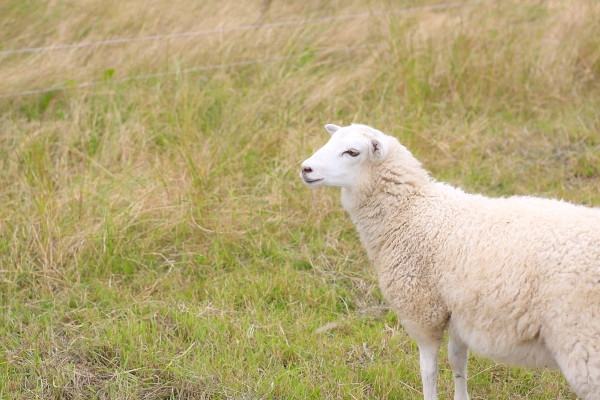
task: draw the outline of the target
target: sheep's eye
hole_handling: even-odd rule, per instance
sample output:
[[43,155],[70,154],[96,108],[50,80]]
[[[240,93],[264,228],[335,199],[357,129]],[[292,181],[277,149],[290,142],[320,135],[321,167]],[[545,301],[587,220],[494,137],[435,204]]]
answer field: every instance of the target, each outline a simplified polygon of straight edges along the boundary
[[347,154],[351,156],[352,157],[357,157],[360,153],[358,151],[351,149],[350,149],[346,151],[342,154]]

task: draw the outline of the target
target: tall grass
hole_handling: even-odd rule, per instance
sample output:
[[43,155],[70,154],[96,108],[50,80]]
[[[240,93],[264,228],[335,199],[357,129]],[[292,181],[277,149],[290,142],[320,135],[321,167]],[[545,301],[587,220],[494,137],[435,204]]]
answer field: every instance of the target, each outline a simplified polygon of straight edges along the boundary
[[[96,86],[0,100],[0,398],[145,399],[357,398],[418,399],[421,388],[415,346],[380,297],[375,278],[350,222],[341,210],[336,190],[308,191],[297,177],[299,163],[327,140],[322,124],[367,123],[399,138],[438,179],[487,195],[531,194],[598,206],[600,198],[600,9],[594,1],[528,1],[492,3],[444,10],[386,14],[381,16],[186,38],[1,56],[1,93],[105,80]],[[55,2],[17,1],[0,3],[3,50],[357,13],[424,5],[434,2],[286,1],[130,2],[61,0]],[[575,399],[558,372],[510,368],[473,355],[469,366],[471,398]],[[286,60],[192,73],[176,73],[190,67],[280,56],[299,55]],[[440,367],[442,397],[451,397],[452,378],[444,361]],[[118,83],[117,78],[171,71],[171,76]],[[318,55],[319,50],[364,45],[352,51]]]

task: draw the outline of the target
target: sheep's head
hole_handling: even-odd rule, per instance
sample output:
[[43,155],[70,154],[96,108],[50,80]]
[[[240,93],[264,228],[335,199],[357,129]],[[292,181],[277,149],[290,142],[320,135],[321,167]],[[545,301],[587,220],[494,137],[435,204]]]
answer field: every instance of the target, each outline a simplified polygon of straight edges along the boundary
[[355,124],[345,127],[340,127],[329,123],[325,128],[332,136],[326,145],[321,148],[312,156],[302,163],[300,176],[309,187],[330,186],[344,187],[350,189],[354,187],[357,179],[367,167],[385,158],[387,147],[386,142],[387,138],[384,134],[368,126]]

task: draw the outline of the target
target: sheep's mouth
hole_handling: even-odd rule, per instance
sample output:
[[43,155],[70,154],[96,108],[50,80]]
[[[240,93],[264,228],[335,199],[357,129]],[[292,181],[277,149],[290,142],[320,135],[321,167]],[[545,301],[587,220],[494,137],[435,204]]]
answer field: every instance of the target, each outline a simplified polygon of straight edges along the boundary
[[310,184],[312,184],[323,180],[322,178],[318,179],[315,179],[303,178],[305,183]]

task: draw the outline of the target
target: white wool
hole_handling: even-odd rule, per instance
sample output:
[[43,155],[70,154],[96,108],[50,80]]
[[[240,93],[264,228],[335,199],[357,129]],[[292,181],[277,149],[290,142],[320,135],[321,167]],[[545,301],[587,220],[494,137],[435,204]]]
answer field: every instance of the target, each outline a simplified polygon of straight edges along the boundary
[[490,198],[480,195],[473,195],[434,180],[408,150],[395,139],[365,125],[342,127],[326,125],[332,139],[303,164],[301,176],[310,187],[337,186],[342,187],[342,203],[356,226],[362,242],[378,274],[381,291],[398,315],[403,326],[418,343],[425,399],[436,400],[437,358],[444,331],[449,332],[449,358],[455,377],[455,399],[468,399],[466,383],[466,366],[469,347],[482,355],[510,364],[537,367],[559,368],[574,391],[584,400],[600,399],[600,210],[560,201],[521,196],[506,198]]

